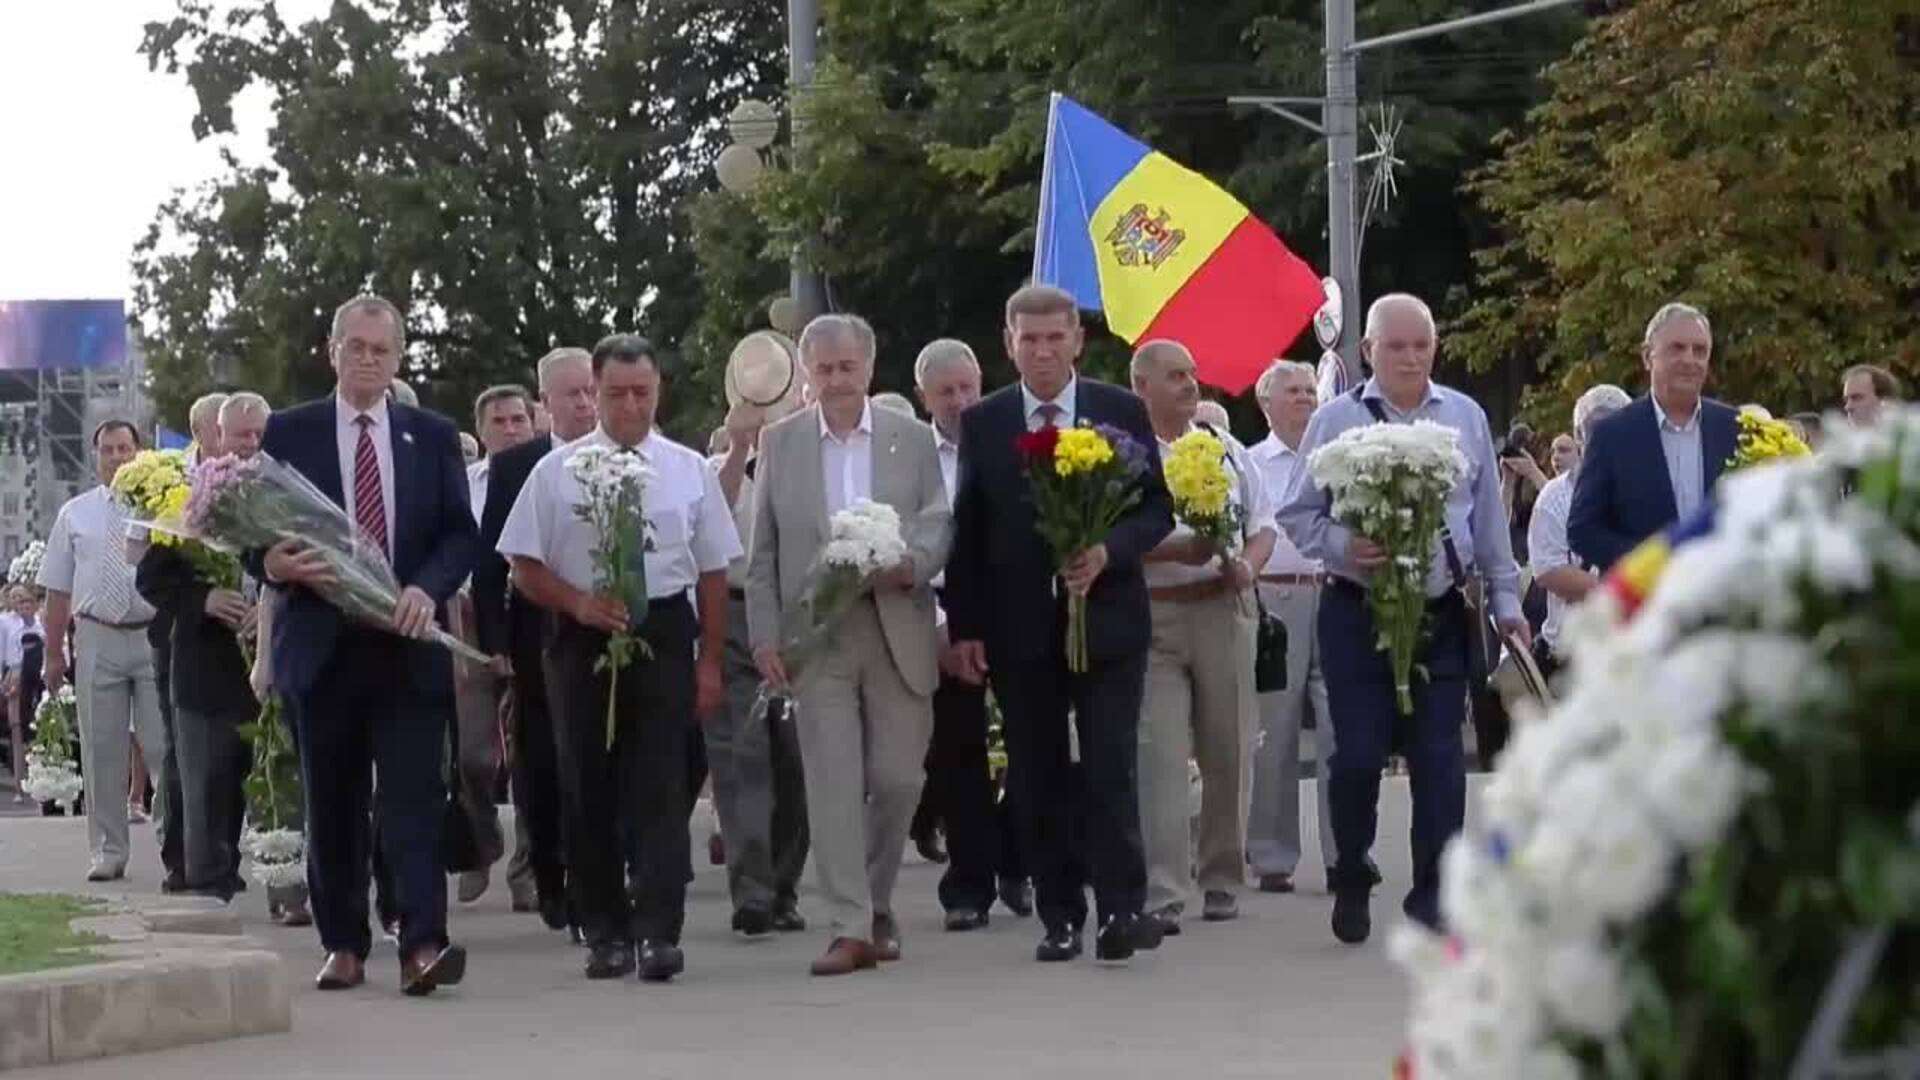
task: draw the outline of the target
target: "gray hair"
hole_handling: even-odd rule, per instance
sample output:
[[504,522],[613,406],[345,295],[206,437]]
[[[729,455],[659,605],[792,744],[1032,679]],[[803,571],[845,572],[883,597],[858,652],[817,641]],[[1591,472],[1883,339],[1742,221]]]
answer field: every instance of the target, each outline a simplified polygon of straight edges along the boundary
[[1304,377],[1310,386],[1317,385],[1318,375],[1312,367],[1304,362],[1282,359],[1277,360],[1264,371],[1256,383],[1255,390],[1256,400],[1263,401],[1270,400],[1281,377],[1290,374]]
[[827,314],[814,318],[803,330],[798,346],[803,361],[809,358],[815,350],[830,341],[850,342],[860,349],[870,366],[874,360],[877,350],[875,334],[870,324],[855,314]]
[[1398,305],[1405,305],[1413,308],[1424,318],[1431,332],[1437,333],[1437,325],[1430,307],[1425,301],[1411,293],[1398,292],[1382,295],[1369,306],[1365,320],[1364,337],[1372,340],[1376,335],[1378,323],[1388,307]]
[[915,360],[914,369],[915,385],[925,390],[927,383],[939,370],[954,366],[963,365],[978,373],[981,367],[972,348],[963,341],[951,338],[941,338],[931,342],[922,349]]
[[227,417],[249,412],[257,412],[263,415],[271,416],[271,407],[264,397],[254,392],[242,391],[227,396],[219,411],[220,420],[224,427],[227,422]]
[[591,365],[592,355],[587,349],[576,347],[560,347],[552,350],[540,358],[536,367],[537,381],[542,394],[547,390],[552,372],[564,363],[579,362]]
[[1574,436],[1579,444],[1585,446],[1593,431],[1600,421],[1631,404],[1632,398],[1622,388],[1611,384],[1599,384],[1585,391],[1577,400],[1573,409],[1573,420]]
[[393,400],[403,405],[418,408],[420,403],[417,394],[410,385],[396,377],[390,383],[390,395]]
[[1699,308],[1683,302],[1675,301],[1663,305],[1657,310],[1647,324],[1643,338],[1643,345],[1650,344],[1657,333],[1668,324],[1680,318],[1696,319],[1711,337],[1713,328],[1707,316]]
[[1164,360],[1179,357],[1193,360],[1191,351],[1181,342],[1165,339],[1156,339],[1147,342],[1138,347],[1134,353],[1130,365],[1130,378],[1139,379],[1157,370]]
[[188,417],[189,428],[195,428],[210,420],[217,423],[220,411],[228,397],[227,393],[213,392],[203,395],[195,400],[190,407]]
[[891,410],[897,414],[917,419],[917,413],[911,401],[903,395],[893,391],[884,391],[871,395],[869,401],[875,407]]
[[341,339],[345,319],[352,314],[363,311],[381,311],[389,317],[394,328],[394,341],[396,352],[403,351],[405,342],[404,316],[396,305],[383,297],[371,293],[357,295],[340,305],[335,311],[332,321],[329,340],[336,341]]
[[1220,402],[1210,399],[1202,399],[1197,403],[1194,418],[1196,422],[1210,425],[1224,432],[1231,430],[1231,421],[1226,409]]

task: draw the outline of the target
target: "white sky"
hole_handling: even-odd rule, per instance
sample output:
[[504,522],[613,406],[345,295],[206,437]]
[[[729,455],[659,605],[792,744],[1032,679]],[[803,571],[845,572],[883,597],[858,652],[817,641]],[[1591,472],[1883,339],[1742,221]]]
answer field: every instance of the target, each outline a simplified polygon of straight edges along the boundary
[[[145,22],[173,17],[175,0],[0,0],[0,300],[55,298],[131,298],[131,251],[173,188],[194,185],[220,171],[216,143],[196,143],[190,127],[196,101],[183,76],[150,71],[138,50]],[[237,108],[235,151],[248,162],[264,159],[267,116],[262,95]],[[291,23],[325,10],[326,0],[281,0],[282,16]]]

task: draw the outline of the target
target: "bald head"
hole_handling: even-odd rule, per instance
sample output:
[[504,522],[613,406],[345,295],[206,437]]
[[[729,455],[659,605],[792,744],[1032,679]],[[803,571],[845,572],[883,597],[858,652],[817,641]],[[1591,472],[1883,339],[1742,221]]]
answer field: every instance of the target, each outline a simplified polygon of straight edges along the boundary
[[1182,343],[1166,340],[1155,340],[1142,345],[1134,354],[1131,364],[1131,381],[1134,390],[1146,405],[1152,425],[1163,439],[1175,438],[1190,426],[1199,400],[1199,391],[1194,360],[1190,351]]

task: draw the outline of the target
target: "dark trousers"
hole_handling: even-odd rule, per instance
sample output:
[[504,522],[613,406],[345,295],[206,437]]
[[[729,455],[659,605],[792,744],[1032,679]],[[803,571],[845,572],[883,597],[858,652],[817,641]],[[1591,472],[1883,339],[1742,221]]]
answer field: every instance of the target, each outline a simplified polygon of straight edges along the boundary
[[1411,781],[1413,884],[1405,905],[1409,912],[1437,913],[1440,856],[1447,841],[1462,829],[1465,804],[1465,765],[1462,731],[1465,715],[1468,624],[1462,599],[1454,592],[1428,605],[1426,630],[1412,685],[1413,715],[1399,715],[1389,661],[1379,648],[1366,593],[1356,586],[1336,584],[1323,592],[1318,621],[1319,645],[1336,739],[1328,786],[1337,856],[1331,885],[1336,891],[1371,888],[1372,878],[1367,861],[1376,836],[1380,779],[1390,747],[1398,746],[1406,758]]
[[[1147,660],[1143,654],[1116,660],[1095,659],[1090,672],[1070,675],[1059,656],[1037,663],[997,664],[992,681],[1002,711],[1009,759],[1008,793],[1021,820],[1021,845],[1034,879],[1038,912],[1049,929],[1084,926],[1087,910],[1084,888],[1090,877],[1100,920],[1139,913],[1145,900],[1146,880],[1137,789],[1138,729]],[[1070,761],[1068,727],[1070,709],[1079,739],[1080,763],[1076,770]]]
[[167,883],[173,887],[188,888],[190,878],[185,856],[184,804],[176,714],[171,695],[170,646],[155,645],[154,663],[156,691],[167,748],[162,760],[147,762],[151,794],[158,798],[160,812],[155,815],[161,858]]
[[240,866],[239,842],[245,811],[244,782],[252,763],[252,749],[237,729],[254,718],[243,714],[198,711],[175,705],[173,746],[181,784],[186,884],[190,889],[230,895]]
[[1003,827],[988,762],[988,720],[985,688],[944,676],[933,698],[934,728],[929,750],[923,808],[945,831],[949,861],[939,884],[939,899],[946,910],[965,909],[987,911],[996,896],[996,878],[1004,873]]
[[[695,615],[684,595],[652,602],[639,633],[653,651],[650,659],[638,656],[619,674],[614,698],[616,736],[611,750],[607,744],[609,674],[592,670],[605,649],[606,635],[561,617],[546,657],[546,670],[557,744],[569,894],[585,936],[592,945],[640,940],[678,942],[683,922],[689,860],[688,821],[689,740],[693,732]],[[632,872],[631,896],[622,870]]]
[[526,600],[515,596],[511,619],[515,737],[511,776],[511,796],[529,848],[525,858],[539,892],[545,896],[561,896],[565,888],[561,794],[554,729],[542,661],[549,620]]
[[420,645],[368,627],[343,625],[333,653],[310,689],[283,702],[299,748],[306,801],[309,888],[312,911],[324,949],[366,956],[369,951],[368,890],[377,830],[380,854],[392,879],[392,896],[402,953],[446,945],[446,880],[442,866],[441,829],[446,793],[442,767],[453,703],[451,683],[425,694],[413,690]]

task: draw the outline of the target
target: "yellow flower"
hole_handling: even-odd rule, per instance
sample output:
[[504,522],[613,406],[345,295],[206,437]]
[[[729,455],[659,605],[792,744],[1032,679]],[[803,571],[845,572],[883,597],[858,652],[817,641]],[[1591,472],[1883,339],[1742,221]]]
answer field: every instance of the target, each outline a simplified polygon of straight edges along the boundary
[[1776,459],[1807,456],[1812,451],[1794,432],[1787,422],[1762,418],[1750,413],[1741,413],[1738,418],[1739,432],[1736,454],[1728,466],[1735,469],[1748,467]]
[[1226,510],[1232,485],[1225,461],[1225,448],[1219,439],[1204,431],[1194,431],[1180,437],[1172,444],[1163,464],[1165,478],[1178,515],[1185,519],[1217,517]]
[[1058,476],[1065,477],[1094,470],[1113,460],[1116,452],[1106,438],[1092,428],[1072,428],[1060,432],[1054,455],[1054,467]]

